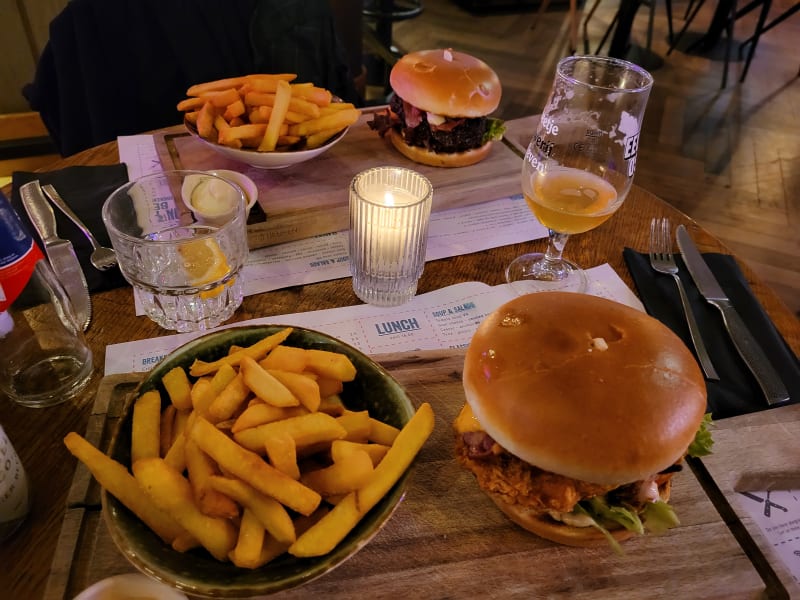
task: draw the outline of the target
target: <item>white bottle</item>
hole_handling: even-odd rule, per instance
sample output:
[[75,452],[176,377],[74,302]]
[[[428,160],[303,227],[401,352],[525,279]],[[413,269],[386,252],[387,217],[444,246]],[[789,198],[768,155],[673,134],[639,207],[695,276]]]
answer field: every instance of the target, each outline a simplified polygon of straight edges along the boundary
[[16,452],[2,427],[0,425],[0,541],[4,540],[17,530],[28,514],[30,507],[30,499],[27,476],[23,466]]

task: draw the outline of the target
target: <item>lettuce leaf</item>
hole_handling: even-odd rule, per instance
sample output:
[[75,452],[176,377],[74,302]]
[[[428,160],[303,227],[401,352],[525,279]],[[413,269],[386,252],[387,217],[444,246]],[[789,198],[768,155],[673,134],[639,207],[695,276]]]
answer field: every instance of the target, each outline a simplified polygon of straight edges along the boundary
[[503,121],[495,118],[487,118],[487,128],[482,139],[484,144],[490,141],[498,141],[502,139],[506,129]]
[[667,530],[678,526],[680,522],[676,514],[671,506],[665,502],[661,501],[656,501],[646,505],[642,513],[645,525],[648,531],[656,535],[664,534]]
[[709,429],[712,423],[711,417],[711,413],[706,413],[695,436],[695,438],[688,448],[688,454],[693,457],[699,457],[706,456],[712,453],[713,441],[711,433]]
[[605,497],[599,496],[595,496],[582,503],[591,515],[603,521],[610,521],[618,523],[626,529],[639,534],[644,534],[644,528],[638,514],[633,510],[621,505],[610,505]]
[[609,531],[604,527],[583,507],[581,503],[575,505],[573,512],[580,514],[583,514],[590,517],[592,521],[592,526],[602,533],[606,538],[613,551],[618,555],[622,556],[624,553],[622,547]]

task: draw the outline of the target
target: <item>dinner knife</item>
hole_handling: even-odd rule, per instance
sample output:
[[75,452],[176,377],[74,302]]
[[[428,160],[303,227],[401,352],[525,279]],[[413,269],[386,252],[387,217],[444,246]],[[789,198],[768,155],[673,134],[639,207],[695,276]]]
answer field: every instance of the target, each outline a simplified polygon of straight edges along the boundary
[[20,187],[20,195],[27,214],[42,239],[48,259],[59,281],[66,291],[71,303],[79,326],[85,331],[89,326],[91,319],[91,301],[85,277],[71,242],[57,236],[55,215],[52,208],[43,194],[39,181],[35,180]]
[[789,400],[789,394],[779,375],[768,359],[766,355],[741,318],[708,266],[685,227],[681,224],[676,231],[677,243],[688,270],[697,287],[707,302],[719,309],[722,315],[723,322],[738,352],[755,377],[764,394],[769,405],[776,405]]

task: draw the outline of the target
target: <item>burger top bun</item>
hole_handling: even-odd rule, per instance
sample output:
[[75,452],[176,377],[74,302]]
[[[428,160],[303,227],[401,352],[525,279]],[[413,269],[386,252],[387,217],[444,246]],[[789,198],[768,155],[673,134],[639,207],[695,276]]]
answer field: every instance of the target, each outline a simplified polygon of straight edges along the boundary
[[521,459],[544,470],[592,483],[620,485],[647,478],[680,460],[694,438],[706,409],[705,381],[691,352],[672,331],[654,318],[627,306],[595,296],[563,292],[543,292],[520,296],[497,309],[479,326],[466,352],[463,377],[466,399],[479,423],[501,446]]
[[403,99],[422,110],[447,117],[464,117],[473,118],[486,116],[498,107],[501,96],[501,84],[496,74],[486,63],[475,57],[449,49],[416,51],[405,55],[394,65],[390,74],[390,84],[394,91]]

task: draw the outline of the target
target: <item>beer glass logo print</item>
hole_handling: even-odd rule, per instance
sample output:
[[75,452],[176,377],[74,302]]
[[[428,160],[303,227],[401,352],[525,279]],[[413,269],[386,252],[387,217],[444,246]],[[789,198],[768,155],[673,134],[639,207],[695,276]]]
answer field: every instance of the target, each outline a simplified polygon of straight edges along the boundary
[[[620,116],[620,121],[617,128],[619,132],[623,136],[622,145],[624,150],[623,157],[628,163],[627,174],[630,178],[634,175],[638,150],[640,133],[638,121],[634,116],[627,112],[623,111]],[[609,137],[615,137],[613,131]]]

